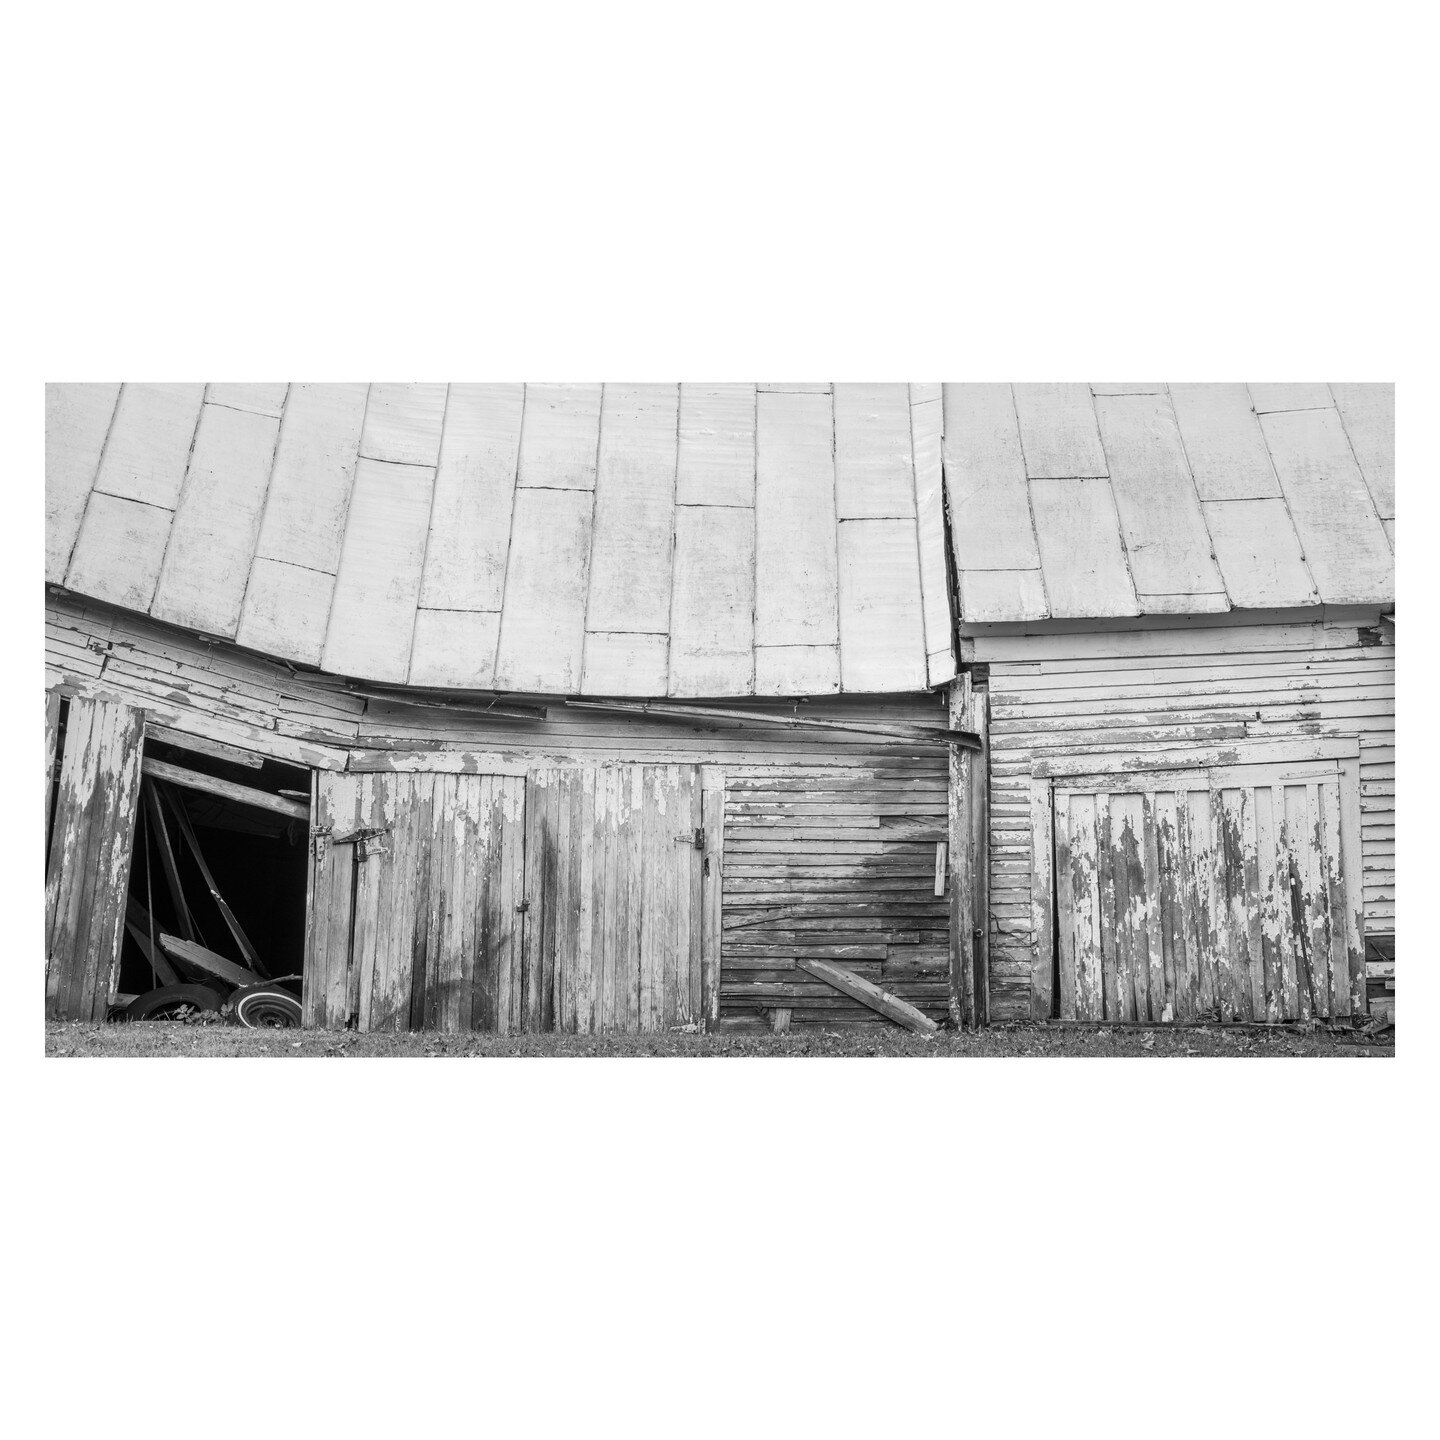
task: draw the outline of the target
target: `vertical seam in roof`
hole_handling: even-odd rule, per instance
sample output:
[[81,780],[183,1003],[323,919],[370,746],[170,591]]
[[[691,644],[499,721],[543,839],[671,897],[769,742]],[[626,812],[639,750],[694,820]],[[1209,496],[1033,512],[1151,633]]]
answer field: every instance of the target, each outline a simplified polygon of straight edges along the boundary
[[[334,579],[326,621],[326,631],[321,650],[321,668],[325,669],[325,658],[328,652],[331,628],[333,628],[334,604],[338,586],[338,579],[343,566],[343,558],[354,494],[358,481],[358,468],[363,437],[374,381],[366,385],[366,400],[362,411],[361,426],[356,438],[356,446],[350,481],[345,497],[340,530],[340,542],[336,557]],[[365,704],[368,710],[368,699]]]
[[665,695],[674,696],[673,651],[674,610],[676,587],[675,572],[678,549],[678,475],[681,419],[682,387],[678,381],[674,385],[676,405],[674,465],[672,475],[672,500],[669,530],[670,534],[669,599],[667,610],[666,643],[667,647]]
[[[1040,576],[1045,618],[1052,618],[1053,613],[1048,591],[1048,581],[1044,567],[1043,556],[1038,539],[1038,527],[1034,519],[1031,483],[1025,451],[1022,427],[1019,418],[1013,382],[1006,385],[1011,395],[1011,409],[1015,422],[1017,444],[1021,454],[1027,509],[1037,561],[1037,569]],[[956,578],[958,591],[962,572],[956,552]],[[957,603],[959,621],[963,621],[963,604]]]
[[425,539],[422,551],[422,565],[416,593],[410,640],[406,660],[406,671],[407,683],[412,683],[414,650],[416,636],[418,629],[418,616],[424,592],[431,536],[434,528],[434,509],[438,485],[439,463],[443,449],[445,424],[448,417],[448,407],[452,385],[447,382],[445,400],[442,407],[442,421],[437,443],[435,462],[432,471],[430,506],[428,512]]
[[592,498],[589,540],[584,581],[584,602],[582,610],[581,657],[580,672],[575,678],[575,689],[573,693],[584,694],[586,671],[588,660],[589,611],[593,578],[593,558],[597,526],[600,473],[599,461],[603,438],[603,424],[607,385],[601,381],[599,405],[597,413],[597,435],[595,451],[595,471],[591,492]]
[[758,694],[758,506],[759,495],[758,446],[758,406],[759,382],[754,382],[751,387],[754,401],[752,417],[752,548],[751,559],[752,581],[752,615],[750,649],[750,679],[747,694],[753,695]]
[[918,472],[916,457],[914,427],[915,403],[913,397],[913,386],[907,381],[906,391],[908,431],[910,440],[910,463],[914,516],[913,523],[921,626],[922,654],[921,666],[926,687],[930,687],[929,662],[930,646],[922,548]]
[[60,578],[62,585],[67,581],[80,535],[83,530],[105,455],[109,444],[125,385],[122,381],[117,389],[114,403],[91,478],[78,524],[71,542]]
[[236,623],[236,637],[242,628],[249,585],[258,556],[259,545],[272,493],[274,468],[278,458],[278,445],[283,429],[291,385],[288,381],[282,403],[270,462],[267,472],[265,495],[260,511],[259,519],[240,600]]
[[1327,392],[1330,394],[1333,406],[1351,454],[1371,502],[1372,510],[1384,530],[1384,518],[1380,515],[1375,495],[1368,476],[1355,448],[1343,415],[1333,391],[1332,382],[1326,382]]
[[190,483],[194,450],[207,399],[209,386],[207,382],[202,388],[202,396],[190,442],[185,468],[174,505],[171,509],[172,523],[167,532],[165,544],[157,571],[155,583],[145,613],[153,615],[153,608],[163,582],[170,548],[176,528],[175,523]]
[[1106,466],[1105,484],[1111,499],[1112,510],[1116,523],[1116,532],[1122,555],[1122,559],[1135,601],[1135,614],[1144,614],[1131,563],[1124,527],[1118,512],[1118,502],[1115,496],[1108,454],[1099,422],[1093,389],[1087,384],[1092,414],[1096,427],[1096,434]]
[[1315,604],[1321,605],[1325,603],[1307,555],[1304,542],[1295,523],[1287,492],[1279,476],[1259,412],[1255,408],[1255,401],[1248,382],[1246,382],[1246,393],[1250,400],[1251,413],[1261,438],[1263,448],[1275,479],[1277,487],[1309,581]]
[[1203,501],[1200,497],[1188,451],[1173,403],[1170,385],[1166,382],[1162,392],[1169,410],[1186,469],[1196,500],[1202,526],[1208,542],[1210,556],[1228,606],[1232,611],[1236,608],[1216,552],[1213,536],[1209,529]]
[[513,548],[514,522],[518,501],[518,478],[526,412],[528,408],[528,382],[521,382],[521,404],[515,454],[515,466],[511,479],[510,516],[496,630],[496,638],[492,670],[492,682],[497,690],[500,685],[499,661],[502,653],[503,629],[508,588],[508,567]]
[[840,596],[842,580],[842,571],[839,542],[838,466],[837,462],[835,386],[833,381],[829,388],[828,395],[831,411],[830,437],[832,480],[832,501],[834,520],[832,531],[832,543],[835,560],[836,596],[835,617],[836,621],[837,693],[845,693],[843,666],[844,656],[841,619],[843,608]]

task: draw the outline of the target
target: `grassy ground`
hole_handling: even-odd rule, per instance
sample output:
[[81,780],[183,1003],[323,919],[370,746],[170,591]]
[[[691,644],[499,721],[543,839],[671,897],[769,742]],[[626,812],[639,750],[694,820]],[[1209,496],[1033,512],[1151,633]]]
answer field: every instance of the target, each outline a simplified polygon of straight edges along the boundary
[[1373,1057],[1394,1055],[1394,1029],[1378,1034],[1208,1029],[1079,1029],[1026,1025],[997,1025],[977,1034],[946,1032],[925,1039],[889,1026],[799,1030],[783,1037],[761,1032],[734,1032],[711,1036],[675,1031],[642,1035],[581,1036],[548,1034],[519,1036],[410,1034],[389,1035],[281,1030],[249,1030],[222,1024],[143,1022],[97,1026],[54,1022],[46,1025],[46,1055],[69,1057],[364,1057],[705,1057],[874,1056],[897,1057],[1108,1057],[1131,1056],[1184,1057]]

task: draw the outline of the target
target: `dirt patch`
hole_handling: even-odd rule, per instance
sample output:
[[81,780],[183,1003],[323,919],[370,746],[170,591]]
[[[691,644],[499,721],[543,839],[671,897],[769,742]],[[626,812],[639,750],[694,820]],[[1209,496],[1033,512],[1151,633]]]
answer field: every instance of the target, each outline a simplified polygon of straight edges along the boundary
[[926,1039],[892,1027],[806,1028],[781,1037],[760,1031],[703,1035],[677,1031],[636,1035],[447,1035],[420,1033],[376,1034],[283,1030],[248,1030],[229,1025],[146,1022],[126,1025],[46,1024],[46,1055],[57,1057],[247,1057],[342,1058],[413,1057],[628,1058],[647,1056],[711,1058],[852,1057],[937,1058],[1064,1057],[1112,1058],[1125,1056],[1261,1058],[1338,1056],[1362,1058],[1394,1056],[1394,1030],[1375,1035],[1209,1028],[1176,1030],[1072,1029],[1024,1024],[997,1025],[974,1035],[945,1031]]

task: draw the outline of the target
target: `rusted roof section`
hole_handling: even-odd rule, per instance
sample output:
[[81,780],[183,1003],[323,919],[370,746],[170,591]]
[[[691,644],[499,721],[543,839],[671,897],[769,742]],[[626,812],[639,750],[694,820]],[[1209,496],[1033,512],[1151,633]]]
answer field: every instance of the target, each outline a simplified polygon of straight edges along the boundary
[[50,583],[305,666],[392,685],[603,696],[696,697],[910,691],[944,683],[955,674],[944,536],[940,386],[892,384],[125,384],[47,386],[46,571]]
[[958,579],[960,624],[1394,603],[1394,396],[1391,384],[1069,383],[1065,384],[948,384],[943,387],[944,469]]

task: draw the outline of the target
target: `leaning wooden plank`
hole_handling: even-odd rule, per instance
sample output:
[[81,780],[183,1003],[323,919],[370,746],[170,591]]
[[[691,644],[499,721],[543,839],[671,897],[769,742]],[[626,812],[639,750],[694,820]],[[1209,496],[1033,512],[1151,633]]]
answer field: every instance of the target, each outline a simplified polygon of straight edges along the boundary
[[1200,383],[1171,385],[1170,390],[1174,412],[1200,499],[1206,502],[1280,497],[1281,492],[1245,384]]
[[939,386],[909,386],[911,438],[914,466],[916,516],[929,686],[948,683],[956,674],[945,534],[942,423],[942,403]]
[[750,694],[754,688],[755,533],[753,511],[734,507],[691,505],[677,507],[675,518],[674,601],[670,621],[668,693],[674,696],[706,696]]
[[1031,481],[1030,491],[1051,615],[1057,617],[1129,616],[1140,613],[1121,542],[1118,519],[1108,479],[1041,479]]
[[1323,604],[1394,603],[1394,558],[1372,498],[1356,461],[1336,409],[1295,411],[1261,416],[1261,424],[1300,539]]
[[765,393],[757,396],[756,597],[755,633],[757,646],[832,646],[838,641],[836,523],[832,404],[829,394]]
[[840,657],[842,689],[849,691],[886,692],[924,689],[927,682],[924,622],[914,521],[906,519],[842,520],[838,524]]
[[1318,605],[1319,598],[1283,498],[1211,501],[1203,506],[1206,525],[1231,602],[1238,608],[1259,609]]
[[1382,519],[1394,521],[1395,513],[1394,472],[1395,429],[1394,385],[1387,383],[1368,383],[1346,384],[1333,383],[1330,387],[1353,451]]
[[800,960],[798,967],[905,1028],[921,1034],[935,1033],[940,1027],[915,1007],[897,996],[839,966],[821,960]]
[[119,384],[73,383],[46,385],[45,453],[45,578],[50,582],[62,584],[99,464],[120,389]]
[[598,384],[534,384],[527,384],[518,469],[518,486],[592,491],[595,486],[597,445],[599,434],[602,387]]
[[400,383],[376,383],[371,385],[360,444],[362,458],[434,468],[437,463],[448,387],[444,384]]
[[679,505],[707,505],[753,507],[755,503],[755,468],[756,385],[752,384],[681,384],[679,402],[678,462],[676,499]]
[[69,590],[131,610],[148,611],[155,591],[172,522],[172,510],[96,492],[90,498],[64,581]]
[[149,932],[150,916],[139,903],[132,900],[127,903],[126,930],[144,955],[153,972],[158,985],[169,985],[179,983],[179,977],[166,959],[158,944],[152,945]]
[[290,388],[275,455],[268,500],[256,551],[260,557],[333,575],[337,571],[366,407],[366,384],[297,384]]
[[359,463],[328,629],[323,663],[327,670],[358,677],[404,683],[407,678],[429,521],[434,472],[426,467],[362,459]]
[[1039,570],[1040,560],[1030,509],[1025,464],[1010,384],[946,384],[943,388],[943,442],[944,476],[950,508],[951,535],[960,569]]
[[258,535],[280,422],[268,416],[217,405],[202,406],[189,472],[176,513],[151,612],[159,620],[229,638],[235,636]]
[[154,779],[168,781],[183,787],[207,792],[245,805],[266,809],[290,818],[308,822],[310,815],[308,804],[245,786],[213,776],[188,770],[164,761],[148,758],[143,762],[144,773]]
[[197,934],[180,881],[178,867],[157,789],[153,784],[143,786],[144,799],[150,823],[154,831],[157,847],[176,919],[185,939],[194,941]]
[[80,921],[83,883],[100,829],[95,819],[101,808],[99,768],[106,724],[111,722],[112,709],[104,703],[77,697],[70,702],[54,820],[54,833],[47,859],[45,898],[46,983],[46,1019],[79,1019],[76,981],[76,930]]
[[915,515],[915,488],[909,405],[909,387],[904,384],[835,384],[834,389],[834,456],[836,507],[838,520],[910,518]]
[[516,490],[510,557],[498,644],[496,687],[547,693],[576,693],[580,683],[584,637],[593,497],[587,491],[535,488]]
[[179,498],[204,395],[203,384],[126,384],[122,387],[95,483],[96,491],[173,510]]
[[1026,471],[1029,478],[1083,478],[1104,477],[1109,473],[1096,419],[1093,398],[1088,384],[1045,384],[1016,384],[1012,386]]
[[199,944],[187,941],[175,936],[160,934],[158,942],[164,951],[183,965],[220,979],[233,986],[241,987],[257,983],[260,978],[255,971],[230,960]]
[[[1210,542],[1169,398],[1165,395],[1123,395],[1097,397],[1095,406],[1110,471],[1110,481],[1137,591],[1142,595],[1184,595],[1191,609],[1225,608],[1222,580],[1211,553]],[[1207,600],[1217,592],[1222,592],[1219,607]]]
[[420,599],[420,607],[445,611],[501,611],[524,401],[524,386],[516,384],[453,384],[450,390],[438,460],[432,517]]

